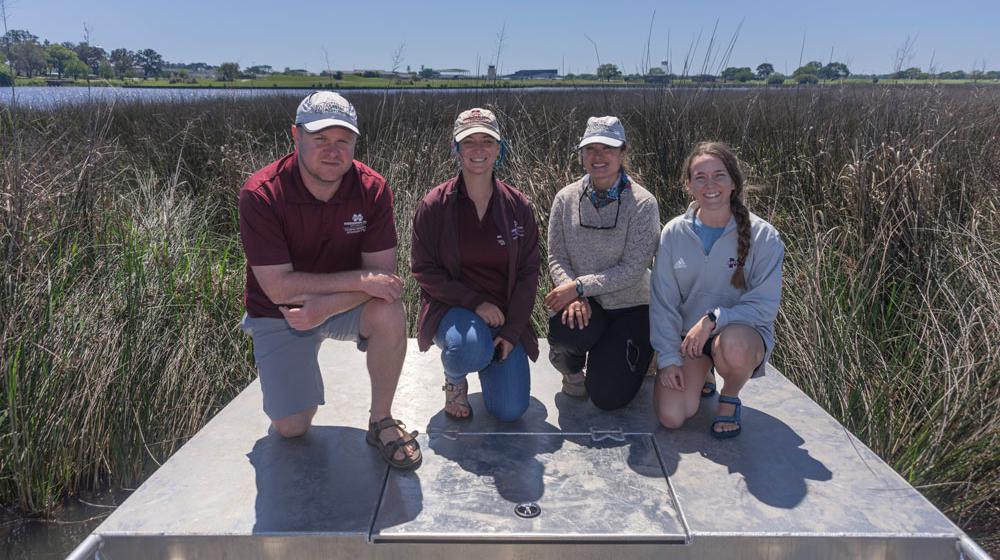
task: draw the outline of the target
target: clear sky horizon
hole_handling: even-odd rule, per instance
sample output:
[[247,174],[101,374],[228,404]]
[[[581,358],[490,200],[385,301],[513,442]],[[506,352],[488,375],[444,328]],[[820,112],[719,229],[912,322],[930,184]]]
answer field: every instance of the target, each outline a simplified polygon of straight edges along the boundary
[[[778,72],[789,74],[801,63],[838,61],[847,64],[853,74],[890,73],[901,59],[904,67],[939,70],[1000,70],[1000,1],[852,0],[822,3],[785,0],[758,2],[719,0],[709,7],[693,1],[539,2],[516,0],[488,3],[446,1],[421,3],[390,0],[346,4],[303,0],[282,5],[260,0],[234,1],[177,0],[149,5],[133,1],[5,0],[8,29],[25,29],[50,42],[82,41],[86,24],[93,44],[104,48],[155,49],[169,62],[237,62],[243,67],[267,63],[276,69],[303,68],[316,72],[326,69],[391,69],[395,53],[402,47],[400,68],[460,68],[484,73],[497,56],[498,36],[505,29],[498,69],[505,74],[521,69],[556,68],[562,73],[593,73],[599,62],[616,64],[626,73],[642,71],[648,38],[650,66],[668,59],[679,74],[687,57],[692,60],[689,74],[700,73],[703,66],[712,74],[727,66],[756,68],[761,62],[770,62]],[[727,61],[722,58],[735,36],[735,44]],[[708,55],[709,40],[716,25],[715,44]]]

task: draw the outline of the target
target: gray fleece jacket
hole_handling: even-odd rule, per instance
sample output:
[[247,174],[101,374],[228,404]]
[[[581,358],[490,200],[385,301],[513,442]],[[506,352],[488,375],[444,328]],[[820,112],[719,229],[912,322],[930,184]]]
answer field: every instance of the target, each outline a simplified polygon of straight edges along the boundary
[[[614,202],[597,210],[588,198],[581,202],[584,187],[581,179],[561,189],[553,199],[548,227],[548,259],[550,274],[555,287],[572,280],[581,280],[585,297],[595,297],[604,309],[617,309],[649,304],[649,267],[655,253],[660,226],[658,206],[655,197],[638,183],[632,182],[631,187],[621,193],[620,203]],[[581,226],[581,217],[587,225],[601,225],[607,227],[614,225],[617,213],[617,226],[611,229],[589,229]]]
[[740,290],[731,285],[730,280],[736,265],[738,235],[735,221],[732,217],[707,256],[701,241],[694,230],[696,204],[692,202],[686,213],[671,220],[662,230],[651,281],[650,324],[651,342],[658,355],[657,368],[684,364],[679,347],[687,331],[710,310],[714,310],[718,320],[713,335],[731,324],[743,324],[753,327],[764,339],[766,352],[764,361],[753,374],[761,375],[774,347],[774,323],[780,302],[784,248],[778,231],[770,224],[751,212],[751,243],[744,269],[748,289]]

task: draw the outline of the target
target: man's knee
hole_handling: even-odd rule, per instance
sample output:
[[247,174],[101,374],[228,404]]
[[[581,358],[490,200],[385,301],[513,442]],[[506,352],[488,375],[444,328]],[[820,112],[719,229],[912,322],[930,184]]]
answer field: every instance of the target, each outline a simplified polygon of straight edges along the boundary
[[311,419],[316,409],[312,410],[277,419],[272,420],[272,424],[278,434],[285,438],[293,438],[302,436],[308,431],[311,425]]
[[375,336],[388,336],[394,338],[405,338],[406,323],[405,312],[401,299],[390,302],[379,299],[372,299],[365,304],[362,316],[362,333],[368,338]]

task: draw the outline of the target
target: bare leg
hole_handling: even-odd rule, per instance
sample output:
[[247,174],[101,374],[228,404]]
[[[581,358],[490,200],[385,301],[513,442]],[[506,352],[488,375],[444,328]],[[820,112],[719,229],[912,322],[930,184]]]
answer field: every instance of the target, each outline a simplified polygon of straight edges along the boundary
[[708,371],[712,366],[712,360],[706,356],[692,360],[685,359],[682,367],[685,389],[681,391],[668,388],[662,385],[658,376],[654,383],[654,407],[661,424],[668,428],[675,429],[681,427],[686,420],[697,413],[702,388]]
[[709,393],[704,390],[704,385],[708,383],[713,383],[711,384],[717,385],[717,381],[715,377],[714,372],[710,369],[707,373],[704,381],[703,386],[702,396],[710,396],[715,393]]
[[[392,404],[401,372],[406,349],[406,325],[405,312],[401,300],[390,302],[374,298],[366,303],[362,312],[360,334],[368,340],[367,363],[371,385],[371,414],[369,422],[380,420],[391,415]],[[396,440],[404,434],[397,428],[390,428],[382,431],[380,438],[385,443]],[[401,460],[408,456],[412,456],[416,453],[409,445],[395,452],[394,458]]]
[[[737,397],[741,389],[750,378],[754,370],[763,358],[765,349],[762,338],[753,328],[743,325],[730,325],[724,329],[714,341],[712,350],[716,371],[725,380],[720,394],[732,397]],[[735,405],[719,403],[718,416],[729,416],[735,412]],[[715,426],[715,431],[719,432],[736,430],[737,425],[732,423],[720,423]]]
[[272,424],[277,432],[282,436],[286,438],[291,438],[298,437],[306,433],[310,427],[312,419],[316,412],[318,407],[315,406],[305,411],[281,418],[277,419],[272,419]]

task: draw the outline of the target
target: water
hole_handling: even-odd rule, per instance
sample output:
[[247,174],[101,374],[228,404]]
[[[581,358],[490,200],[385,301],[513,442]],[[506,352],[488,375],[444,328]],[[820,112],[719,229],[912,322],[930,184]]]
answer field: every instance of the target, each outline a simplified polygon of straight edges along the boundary
[[[317,88],[298,89],[238,88],[234,89],[216,88],[171,88],[167,87],[145,88],[98,87],[91,88],[70,86],[55,87],[33,86],[22,86],[15,89],[16,100],[20,106],[43,109],[88,102],[121,103],[152,101],[169,101],[182,102],[205,99],[240,99],[273,96],[293,96],[300,99]],[[534,91],[561,92],[599,89],[606,91],[660,90],[662,86],[632,86],[628,87],[606,86],[546,86],[542,87],[478,88],[407,88],[342,90],[348,97],[362,95],[404,95],[476,93],[522,93]],[[13,91],[9,88],[0,88],[0,104],[9,105]],[[739,88],[728,88],[729,92]]]
[[[28,86],[15,88],[15,94],[19,106],[45,109],[66,105],[92,102],[115,103],[127,103],[143,101],[164,101],[183,102],[196,100],[225,98],[238,99],[279,95],[292,95],[300,97],[314,90],[283,89],[279,90],[255,89],[187,88],[175,88],[61,87]],[[11,88],[1,88],[0,93],[0,103],[10,105],[12,93]]]
[[[28,86],[15,88],[17,103],[21,106],[36,108],[50,108],[65,105],[91,102],[95,101],[109,103],[152,101],[183,102],[206,99],[241,99],[272,96],[293,96],[300,99],[316,89],[262,89],[254,88],[234,89],[212,88],[164,88],[78,87],[57,87]],[[344,90],[348,96],[382,94],[390,93],[394,94],[457,93],[493,91],[524,91],[529,88],[478,89],[472,88],[456,88],[450,89],[432,88],[414,89],[372,89]],[[0,93],[0,104],[9,105],[11,98],[11,88],[1,88]]]
[[128,497],[131,492],[123,489],[99,494],[87,494],[67,500],[52,519],[45,520],[19,517],[11,513],[0,513],[0,558],[12,560],[45,559],[63,559],[95,529],[120,504]]

